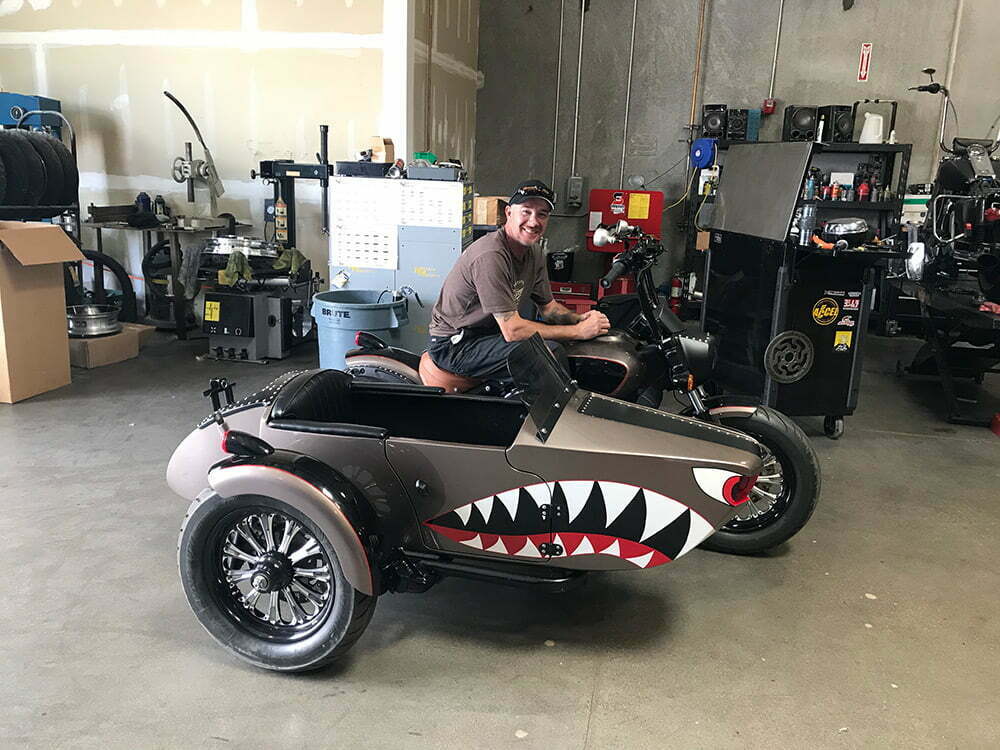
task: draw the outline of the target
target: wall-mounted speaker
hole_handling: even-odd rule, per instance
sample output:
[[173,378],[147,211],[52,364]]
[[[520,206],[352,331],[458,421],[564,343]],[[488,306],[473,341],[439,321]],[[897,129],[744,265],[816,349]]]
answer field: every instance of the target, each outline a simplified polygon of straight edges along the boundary
[[716,138],[726,138],[727,105],[703,105],[702,128],[702,135],[705,137]]
[[748,109],[735,109],[731,108],[727,110],[726,127],[726,139],[732,141],[744,141],[748,140]]
[[782,141],[809,141],[815,139],[817,123],[817,107],[805,105],[786,105],[784,112],[784,116],[782,136]]
[[853,142],[854,120],[853,107],[849,105],[828,105],[818,108],[818,121],[824,122],[822,138],[824,142]]

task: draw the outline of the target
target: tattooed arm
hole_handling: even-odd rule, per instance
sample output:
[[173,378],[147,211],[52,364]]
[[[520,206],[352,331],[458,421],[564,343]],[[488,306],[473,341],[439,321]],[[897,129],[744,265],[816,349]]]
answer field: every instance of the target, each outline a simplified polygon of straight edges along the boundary
[[[590,339],[607,332],[609,328],[607,317],[597,311],[590,311],[582,316],[573,313],[557,302],[553,301],[541,308],[541,314],[547,322],[543,323],[523,319],[516,311],[493,314],[506,341],[517,341],[527,339],[537,332],[543,339],[554,340],[581,340]],[[556,322],[561,319],[567,322]]]

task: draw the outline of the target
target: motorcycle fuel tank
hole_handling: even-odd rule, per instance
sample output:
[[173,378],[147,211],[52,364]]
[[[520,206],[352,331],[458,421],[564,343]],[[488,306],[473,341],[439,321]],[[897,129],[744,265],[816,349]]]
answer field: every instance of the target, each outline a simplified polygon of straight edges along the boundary
[[572,376],[584,389],[616,396],[632,392],[638,388],[643,366],[639,353],[640,345],[636,339],[623,331],[612,329],[609,333],[590,340],[577,342],[565,346]]

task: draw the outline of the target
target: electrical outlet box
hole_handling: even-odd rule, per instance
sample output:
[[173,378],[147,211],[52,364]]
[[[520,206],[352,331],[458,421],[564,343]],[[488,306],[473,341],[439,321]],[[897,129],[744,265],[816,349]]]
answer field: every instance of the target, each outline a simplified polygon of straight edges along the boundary
[[571,207],[578,207],[582,205],[583,189],[584,189],[583,178],[579,176],[570,176],[567,181],[566,204]]

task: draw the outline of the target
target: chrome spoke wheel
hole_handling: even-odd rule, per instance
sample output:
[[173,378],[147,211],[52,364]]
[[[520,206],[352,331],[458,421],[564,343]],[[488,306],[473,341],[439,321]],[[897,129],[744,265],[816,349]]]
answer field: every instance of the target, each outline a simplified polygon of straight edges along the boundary
[[232,618],[273,640],[294,640],[312,631],[329,610],[336,592],[329,559],[318,539],[298,521],[280,512],[254,508],[226,517],[217,529],[217,593]]
[[735,532],[744,532],[760,528],[767,525],[780,515],[789,500],[789,490],[781,463],[775,455],[765,447],[765,452],[761,473],[750,492],[750,498],[744,503],[737,507],[737,515],[721,528]]

